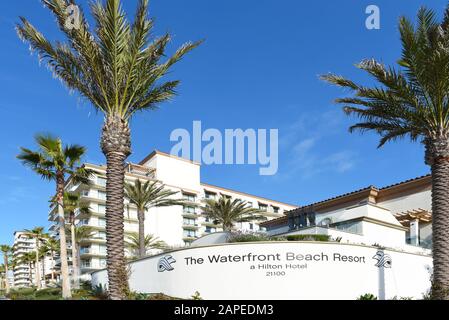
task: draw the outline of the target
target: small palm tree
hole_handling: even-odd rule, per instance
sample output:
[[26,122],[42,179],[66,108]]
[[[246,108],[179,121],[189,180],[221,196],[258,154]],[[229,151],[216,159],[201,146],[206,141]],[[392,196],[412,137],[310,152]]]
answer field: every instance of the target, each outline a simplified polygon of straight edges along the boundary
[[136,180],[134,184],[129,183],[125,184],[125,195],[129,202],[137,207],[138,220],[139,224],[139,257],[143,257],[146,255],[145,242],[145,232],[144,228],[145,214],[151,207],[163,207],[183,205],[188,203],[183,199],[173,199],[172,196],[177,194],[178,192],[166,189],[165,185],[155,181],[147,181],[143,184],[140,180]]
[[96,233],[95,229],[89,226],[72,226],[66,231],[71,235],[72,243],[72,263],[75,282],[75,285],[79,286],[80,268],[81,264],[80,263],[80,252],[79,248],[82,241],[94,237]]
[[41,260],[41,264],[43,280],[44,288],[46,285],[46,270],[45,265],[46,261],[45,260],[48,255],[50,251],[48,247],[47,248],[46,243],[49,237],[48,233],[47,236],[44,242],[43,241],[39,249],[39,259]]
[[381,136],[379,147],[390,141],[407,137],[414,141],[419,141],[425,146],[425,163],[431,167],[432,182],[433,252],[434,273],[433,296],[437,299],[449,299],[449,221],[449,60],[449,10],[446,10],[443,22],[439,23],[434,12],[422,7],[418,13],[418,24],[416,28],[411,21],[403,16],[400,20],[399,27],[402,44],[402,57],[398,63],[400,68],[388,67],[372,59],[364,61],[356,66],[370,75],[380,85],[367,87],[356,83],[341,76],[331,74],[323,76],[324,80],[352,91],[354,96],[337,99],[336,102],[344,105],[345,114],[357,116],[361,121],[351,127],[350,131],[373,131]]
[[214,221],[215,224],[221,225],[224,231],[231,231],[235,223],[242,222],[247,222],[267,219],[262,215],[263,211],[250,207],[248,203],[239,199],[232,199],[226,196],[222,195],[218,200],[214,199],[203,199],[204,204],[201,208],[204,215]]
[[5,289],[6,289],[6,293],[8,293],[10,292],[10,288],[8,279],[9,265],[9,256],[12,251],[12,248],[8,245],[0,245],[0,251],[2,252],[3,256],[3,263],[5,276],[6,280]]
[[28,166],[45,180],[54,181],[56,184],[56,199],[58,207],[58,221],[59,227],[60,249],[62,288],[62,296],[65,300],[71,297],[70,281],[69,277],[67,257],[67,250],[63,202],[66,179],[69,175],[74,182],[78,182],[88,183],[89,172],[82,168],[78,167],[84,154],[86,153],[86,149],[78,145],[63,146],[62,141],[58,138],[48,135],[37,135],[35,139],[39,149],[38,151],[32,151],[25,148],[21,148],[22,152],[16,157],[24,163],[24,165]]
[[111,299],[124,299],[128,288],[124,252],[124,194],[125,162],[131,153],[131,143],[129,121],[137,112],[148,110],[155,110],[163,102],[173,97],[180,81],[161,81],[173,65],[182,59],[184,55],[200,44],[200,42],[185,44],[164,61],[166,54],[166,47],[170,40],[169,33],[155,39],[150,39],[154,21],[148,18],[148,0],[139,0],[134,22],[130,24],[119,0],[97,1],[90,6],[96,26],[92,32],[81,10],[78,27],[67,29],[66,22],[70,20],[68,6],[76,4],[76,0],[42,0],[43,4],[55,15],[59,27],[68,39],[67,43],[58,42],[53,44],[29,22],[25,18],[21,18],[21,23],[16,26],[19,37],[29,44],[48,65],[55,75],[72,90],[76,91],[83,97],[90,101],[96,109],[104,114],[104,121],[101,140],[101,148],[106,158],[107,166],[107,179],[106,222],[108,226],[107,238],[109,291]]
[[164,249],[168,246],[166,243],[153,235],[149,234],[144,236],[144,243],[145,255],[141,256],[141,251],[140,234],[136,232],[126,236],[126,240],[128,248],[132,251],[134,258],[141,258],[146,256],[147,252],[153,249]]
[[47,247],[50,254],[52,266],[51,267],[51,277],[52,283],[55,279],[55,271],[54,273],[55,267],[55,257],[60,251],[60,243],[55,239],[50,237],[46,243],[45,244],[46,248]]
[[81,200],[81,198],[78,194],[66,192],[64,195],[64,209],[65,213],[69,215],[70,230],[72,246],[72,262],[74,285],[74,289],[79,289],[80,285],[79,281],[80,273],[79,275],[78,255],[79,257],[78,249],[76,243],[76,235],[77,235],[75,223],[75,212],[77,211],[82,214],[89,214],[90,212],[89,204]]
[[5,289],[8,291],[5,293],[9,293],[9,289],[7,289],[8,285],[7,282],[8,282],[5,270],[6,270],[5,266],[4,264],[0,264],[0,288],[1,290]]
[[[29,237],[34,238],[35,242],[35,260],[36,270],[35,283],[38,290],[40,290],[42,286],[41,275],[40,276],[39,266],[39,262],[41,255],[41,244],[43,240],[48,238],[48,234],[44,231],[44,227],[36,227],[30,230],[24,230],[24,231]],[[45,273],[43,276],[45,277]]]
[[29,271],[29,276],[28,274],[29,280],[29,285],[32,286],[33,284],[33,273],[32,275],[33,270],[33,266],[35,263],[36,258],[36,254],[33,250],[33,252],[28,252],[23,254],[19,257],[17,262],[20,264],[24,264],[28,265]]

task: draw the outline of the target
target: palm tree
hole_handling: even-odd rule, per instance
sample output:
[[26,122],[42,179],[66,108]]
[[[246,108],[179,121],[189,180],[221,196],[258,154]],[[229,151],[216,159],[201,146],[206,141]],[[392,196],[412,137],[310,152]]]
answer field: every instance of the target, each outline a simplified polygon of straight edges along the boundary
[[138,220],[139,224],[139,231],[138,235],[139,241],[139,257],[143,257],[146,255],[145,242],[145,232],[144,228],[145,214],[151,207],[162,207],[182,205],[187,204],[186,200],[169,198],[178,193],[178,192],[169,190],[164,187],[166,186],[155,181],[147,181],[143,184],[140,180],[136,180],[134,184],[128,183],[125,184],[125,195],[129,202],[137,207]]
[[68,5],[76,4],[75,0],[42,0],[43,4],[55,15],[60,29],[67,37],[68,42],[51,44],[32,24],[22,17],[16,29],[20,38],[29,44],[48,65],[55,75],[72,90],[76,91],[83,97],[90,101],[96,109],[104,114],[104,121],[100,146],[107,162],[107,189],[106,212],[107,234],[107,263],[110,299],[124,299],[128,288],[124,251],[124,193],[125,161],[131,153],[131,143],[129,121],[134,114],[140,111],[157,109],[158,105],[174,96],[179,81],[161,81],[174,64],[180,60],[187,53],[200,44],[200,42],[185,44],[163,62],[166,47],[170,40],[170,34],[150,40],[153,22],[148,16],[148,0],[139,0],[134,23],[130,24],[119,0],[98,1],[91,5],[91,11],[96,24],[94,35],[80,9],[79,28],[66,29],[65,25],[68,18]]
[[[46,246],[46,242],[47,241],[43,242],[39,249],[39,258],[42,262],[41,263],[43,279],[44,288],[46,285],[45,260],[45,259],[50,251],[48,247]],[[47,233],[47,238],[46,238],[48,241],[49,236]]]
[[0,245],[0,251],[2,252],[3,256],[3,260],[4,270],[6,278],[6,282],[5,287],[7,295],[10,291],[10,288],[8,279],[9,265],[9,255],[12,251],[12,249],[10,246],[6,245]]
[[54,281],[55,279],[55,271],[54,273],[55,265],[55,257],[60,251],[60,243],[55,239],[50,237],[46,243],[45,244],[45,245],[50,253],[52,267],[51,265],[51,280]]
[[72,262],[74,285],[74,289],[79,289],[79,275],[78,256],[78,252],[76,244],[76,238],[75,213],[77,211],[83,214],[89,214],[90,212],[89,204],[82,201],[79,195],[73,193],[65,192],[64,197],[64,207],[65,213],[69,215],[70,230],[72,246]]
[[204,204],[201,208],[204,215],[213,220],[214,224],[221,224],[223,231],[231,231],[235,223],[242,222],[247,222],[259,220],[266,220],[266,217],[260,214],[264,211],[250,207],[248,203],[239,199],[232,199],[226,196],[222,195],[218,200],[214,199],[203,199]]
[[65,219],[63,205],[64,190],[67,176],[70,176],[73,181],[77,181],[85,183],[88,182],[88,178],[89,172],[82,168],[77,167],[86,151],[84,147],[77,145],[71,145],[63,146],[62,141],[58,138],[53,137],[49,135],[37,135],[35,139],[39,149],[38,151],[32,151],[25,148],[21,148],[22,152],[18,156],[19,159],[44,179],[56,182],[56,198],[58,206],[58,216],[61,266],[62,286],[62,296],[65,300],[71,297],[70,281],[69,277],[67,257],[67,249],[65,227]]
[[21,255],[18,259],[18,263],[23,264],[27,264],[29,269],[29,283],[31,287],[33,283],[33,275],[32,277],[33,266],[35,263],[36,256],[34,251],[32,252],[27,252]]
[[[6,277],[5,269],[6,269],[4,264],[0,264],[0,290],[2,290],[8,286],[7,275]],[[6,284],[5,282],[6,279]],[[8,290],[7,293],[9,292]]]
[[344,105],[345,114],[357,116],[361,121],[350,128],[351,132],[358,130],[363,132],[374,131],[381,136],[379,147],[390,141],[407,137],[414,141],[419,141],[425,146],[425,163],[430,166],[432,179],[433,251],[434,270],[432,292],[435,299],[449,299],[449,240],[447,236],[449,232],[449,161],[449,19],[449,8],[446,12],[442,23],[437,22],[435,12],[422,7],[418,13],[417,27],[408,19],[404,17],[400,18],[399,28],[402,44],[402,57],[398,63],[399,67],[387,67],[373,59],[362,61],[357,67],[366,72],[377,81],[380,85],[365,87],[338,75],[331,74],[321,77],[326,81],[341,87],[350,89],[354,93],[353,97],[340,98],[335,101]]
[[153,249],[164,249],[168,246],[166,243],[153,235],[149,234],[144,236],[144,245],[145,255],[141,256],[141,248],[140,235],[137,231],[126,236],[127,244],[129,248],[133,253],[134,258],[136,257],[141,258],[146,256],[147,252]]
[[93,237],[96,233],[95,229],[89,226],[79,226],[79,227],[71,225],[71,228],[67,230],[71,236],[72,242],[72,263],[75,282],[75,285],[79,287],[80,265],[80,252],[79,248],[82,241]]
[[[25,233],[30,237],[35,239],[35,262],[36,268],[35,283],[38,291],[39,290],[40,290],[42,286],[41,278],[39,268],[39,263],[41,255],[41,244],[44,239],[48,238],[48,234],[44,232],[44,227],[36,227],[30,230],[24,230]],[[45,277],[45,271],[43,276]]]

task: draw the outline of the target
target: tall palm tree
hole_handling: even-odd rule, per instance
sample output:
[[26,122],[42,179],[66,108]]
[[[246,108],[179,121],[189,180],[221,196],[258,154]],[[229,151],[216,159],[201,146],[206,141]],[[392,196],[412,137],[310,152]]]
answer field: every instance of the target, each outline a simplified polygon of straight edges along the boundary
[[366,72],[380,84],[368,87],[358,84],[341,76],[331,74],[323,76],[324,80],[352,91],[354,96],[337,99],[336,102],[345,105],[344,110],[348,115],[354,115],[362,121],[349,128],[351,132],[357,130],[364,131],[374,131],[381,136],[379,147],[390,141],[407,137],[414,141],[419,141],[425,146],[425,163],[430,166],[432,179],[433,253],[433,298],[438,299],[449,299],[449,195],[447,191],[449,187],[449,8],[446,12],[442,23],[437,22],[435,12],[422,7],[418,13],[417,27],[405,16],[400,19],[399,28],[402,44],[402,56],[398,63],[398,67],[388,67],[372,59],[361,62],[357,67]]
[[[44,239],[48,238],[48,234],[44,232],[44,227],[36,227],[30,230],[27,229],[23,231],[30,237],[35,239],[35,262],[36,268],[35,283],[38,290],[42,288],[41,274],[40,273],[39,267],[40,263],[39,263],[41,256],[41,244]],[[45,277],[45,273],[43,276]]]
[[165,49],[170,40],[169,34],[150,40],[153,22],[148,16],[148,0],[139,0],[134,22],[130,24],[119,0],[97,1],[91,5],[91,11],[97,27],[91,30],[80,8],[79,27],[69,29],[65,27],[68,17],[68,6],[77,3],[73,0],[40,0],[55,15],[60,29],[69,40],[65,43],[50,43],[32,24],[22,17],[16,29],[20,38],[29,44],[48,65],[55,75],[72,90],[76,91],[83,97],[90,101],[96,109],[104,114],[104,121],[100,146],[107,162],[107,189],[106,212],[107,236],[107,263],[110,298],[123,300],[128,289],[124,252],[124,206],[123,202],[124,196],[125,161],[131,153],[131,143],[129,121],[134,114],[140,111],[155,110],[159,104],[173,97],[179,81],[161,81],[171,67],[187,53],[200,44],[200,42],[185,44],[170,57],[163,61],[166,56]]
[[9,265],[9,256],[12,251],[12,248],[8,245],[0,245],[0,251],[2,252],[3,256],[3,260],[4,270],[6,279],[5,290],[6,288],[6,293],[8,293],[10,292],[10,288],[8,279]]
[[261,220],[266,220],[266,216],[260,215],[264,212],[258,209],[250,207],[248,203],[239,199],[232,200],[231,198],[222,195],[218,200],[214,199],[203,199],[204,204],[201,208],[204,215],[213,220],[215,224],[221,225],[224,231],[231,231],[235,223],[242,222],[247,222]]
[[80,284],[79,279],[80,275],[79,273],[78,256],[78,252],[76,242],[76,235],[77,235],[75,223],[75,212],[77,211],[83,214],[89,214],[90,212],[89,204],[82,201],[80,195],[73,193],[65,192],[64,197],[64,207],[65,213],[69,215],[70,230],[72,247],[72,264],[73,272],[74,288],[79,290]]
[[145,228],[144,230],[145,213],[152,207],[164,207],[182,205],[188,204],[184,199],[173,199],[172,196],[177,194],[179,192],[169,190],[162,184],[156,181],[147,181],[143,184],[140,180],[136,180],[134,184],[128,183],[125,184],[125,195],[129,202],[137,207],[137,211],[139,226],[139,230],[138,234],[139,238],[139,257],[143,257],[146,255],[145,242]]
[[136,232],[126,236],[126,240],[128,248],[132,251],[134,257],[142,258],[142,257],[146,256],[147,252],[153,249],[163,249],[167,247],[166,243],[153,235],[149,234],[144,236],[144,245],[145,255],[141,255],[141,250],[140,233]]
[[60,251],[60,243],[55,239],[50,237],[46,243],[45,244],[45,245],[50,253],[52,267],[51,265],[51,280],[54,281],[55,279],[55,271],[54,273],[55,265],[55,257]]
[[89,226],[72,226],[67,230],[71,236],[72,242],[72,263],[75,282],[75,286],[79,287],[80,267],[80,243],[84,240],[91,238],[96,234],[96,230]]
[[84,154],[86,153],[86,149],[78,145],[71,145],[63,146],[62,141],[58,138],[48,135],[37,135],[35,139],[39,149],[38,151],[32,151],[25,148],[21,148],[22,152],[16,157],[28,166],[45,180],[54,181],[56,184],[56,198],[58,209],[58,216],[60,249],[62,287],[62,297],[65,299],[71,298],[71,293],[67,257],[67,250],[65,226],[65,219],[63,205],[64,190],[67,177],[70,176],[73,181],[87,183],[89,174],[84,168],[78,167]]

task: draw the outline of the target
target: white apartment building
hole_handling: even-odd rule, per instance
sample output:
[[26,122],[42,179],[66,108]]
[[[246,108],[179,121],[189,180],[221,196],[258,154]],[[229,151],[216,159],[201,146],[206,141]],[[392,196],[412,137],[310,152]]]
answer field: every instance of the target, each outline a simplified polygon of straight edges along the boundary
[[[36,270],[36,266],[34,263],[30,264],[23,263],[19,263],[13,268],[14,287],[27,287],[31,286],[35,284]],[[23,255],[30,252],[34,252],[36,248],[36,243],[35,239],[31,238],[28,234],[22,231],[15,231],[14,234],[13,259],[20,262]],[[44,273],[46,277],[51,274],[53,266],[50,257],[45,257],[44,261],[40,263],[37,267],[40,273],[42,281],[44,279],[43,277]]]
[[337,239],[344,243],[355,243],[369,245],[378,245],[408,251],[428,251],[431,247],[432,238],[431,229],[431,177],[427,175],[382,188],[377,188],[373,186],[298,208],[287,213],[285,217],[265,222],[260,224],[266,228],[269,235],[278,236],[320,234],[330,236],[333,240]]
[[[183,197],[199,204],[203,199],[219,197],[221,194],[246,201],[255,208],[261,208],[268,219],[275,219],[283,216],[285,212],[293,210],[296,206],[204,183],[201,180],[200,164],[195,162],[157,151],[156,150],[138,164],[128,164],[126,168],[126,181],[131,183],[139,179],[143,181],[151,180],[163,183],[168,189],[179,192],[173,197],[179,198]],[[102,165],[85,164],[86,168],[93,170],[96,174],[91,179],[91,185],[75,185],[69,182],[66,187],[69,192],[79,192],[84,200],[89,203],[91,213],[86,215],[78,213],[76,217],[76,223],[93,227],[96,231],[95,236],[82,242],[80,250],[81,272],[84,273],[104,268],[106,264],[105,202],[106,198],[106,167]],[[145,234],[151,234],[173,247],[181,247],[190,245],[197,238],[219,231],[219,227],[202,215],[200,208],[175,206],[171,207],[152,208],[147,212],[145,222]],[[138,231],[137,209],[125,200],[124,225],[125,235]],[[253,222],[239,223],[236,228],[242,230],[249,230],[256,231],[260,230],[259,223],[255,221]],[[49,220],[53,222],[51,230],[57,230],[55,222],[57,214],[54,209],[49,216]]]

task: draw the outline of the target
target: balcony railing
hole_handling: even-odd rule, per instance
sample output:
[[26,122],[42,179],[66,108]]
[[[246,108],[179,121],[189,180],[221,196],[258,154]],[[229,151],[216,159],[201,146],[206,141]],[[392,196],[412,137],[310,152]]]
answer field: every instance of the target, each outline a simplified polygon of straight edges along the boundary
[[126,172],[132,174],[136,175],[143,176],[150,179],[154,179],[156,178],[155,175],[156,171],[155,169],[139,165],[128,163],[125,167]]

